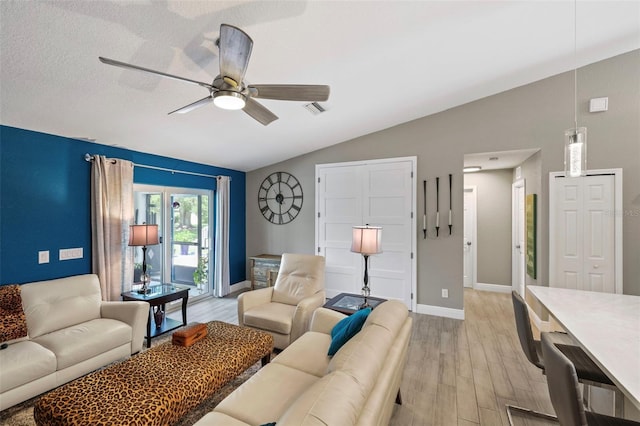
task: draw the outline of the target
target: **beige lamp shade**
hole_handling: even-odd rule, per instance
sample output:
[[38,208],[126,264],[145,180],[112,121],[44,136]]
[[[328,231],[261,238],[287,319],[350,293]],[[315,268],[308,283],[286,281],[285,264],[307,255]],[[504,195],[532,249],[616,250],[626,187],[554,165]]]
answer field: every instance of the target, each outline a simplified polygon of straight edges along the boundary
[[158,225],[151,225],[143,224],[141,225],[131,225],[130,227],[129,246],[143,246],[154,245],[159,244]]
[[368,255],[380,253],[382,252],[381,241],[382,228],[380,227],[358,226],[353,227],[351,252],[360,253],[364,255]]

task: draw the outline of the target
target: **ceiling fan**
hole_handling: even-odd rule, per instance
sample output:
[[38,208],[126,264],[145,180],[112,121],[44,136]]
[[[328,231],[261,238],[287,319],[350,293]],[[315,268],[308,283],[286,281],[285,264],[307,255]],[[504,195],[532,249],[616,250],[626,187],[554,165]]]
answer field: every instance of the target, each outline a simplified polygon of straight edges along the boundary
[[109,65],[145,72],[176,80],[198,85],[207,89],[210,94],[206,97],[169,113],[186,113],[212,102],[217,106],[224,109],[236,110],[241,109],[265,126],[279,118],[254,98],[310,102],[327,101],[331,89],[326,85],[307,85],[245,84],[244,79],[253,45],[253,41],[245,32],[234,26],[222,24],[220,28],[219,49],[219,58],[220,74],[210,83],[202,82],[102,57],[98,57],[100,61]]

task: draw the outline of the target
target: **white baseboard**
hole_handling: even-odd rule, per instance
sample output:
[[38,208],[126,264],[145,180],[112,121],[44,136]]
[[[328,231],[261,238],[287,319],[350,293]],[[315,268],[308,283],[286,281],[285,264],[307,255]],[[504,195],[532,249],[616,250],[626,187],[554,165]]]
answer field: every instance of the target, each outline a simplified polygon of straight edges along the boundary
[[511,293],[512,289],[512,287],[507,285],[503,285],[483,283],[476,283],[473,288],[476,290],[503,293]]
[[464,310],[430,305],[417,304],[417,313],[422,314],[437,316],[455,319],[464,320]]

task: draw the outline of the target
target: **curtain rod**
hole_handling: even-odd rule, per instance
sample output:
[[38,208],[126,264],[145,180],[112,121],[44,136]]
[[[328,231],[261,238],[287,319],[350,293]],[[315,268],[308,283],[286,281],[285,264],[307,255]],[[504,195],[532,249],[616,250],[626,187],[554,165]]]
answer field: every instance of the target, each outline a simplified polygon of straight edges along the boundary
[[[217,178],[225,175],[212,175],[194,172],[184,171],[154,166],[138,164],[136,163],[132,164],[136,167],[146,168],[156,170],[164,171],[173,173],[177,173],[197,176],[204,177],[213,178]],[[86,153],[84,157],[85,161],[90,162],[94,160],[94,156]],[[232,179],[230,176],[229,178],[230,182]]]

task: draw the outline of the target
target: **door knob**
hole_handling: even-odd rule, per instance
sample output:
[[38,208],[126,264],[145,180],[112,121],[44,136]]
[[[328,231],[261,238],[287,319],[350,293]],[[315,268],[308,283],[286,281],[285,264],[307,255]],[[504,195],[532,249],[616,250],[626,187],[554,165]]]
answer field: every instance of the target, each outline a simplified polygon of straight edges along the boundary
[[516,244],[516,248],[519,249],[522,247],[518,244],[517,246]]
[[593,266],[594,269],[598,269],[599,268],[599,264],[598,266],[597,264]]

